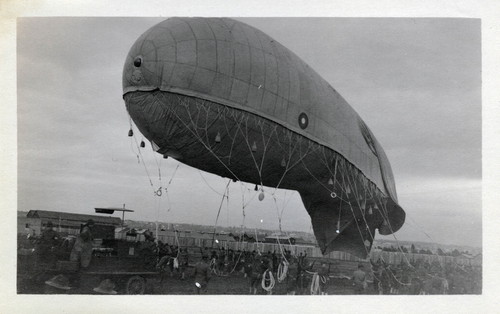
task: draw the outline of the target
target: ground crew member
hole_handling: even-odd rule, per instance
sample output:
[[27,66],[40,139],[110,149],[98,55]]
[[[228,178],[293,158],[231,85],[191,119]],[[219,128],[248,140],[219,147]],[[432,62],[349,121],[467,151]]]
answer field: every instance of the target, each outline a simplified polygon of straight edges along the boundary
[[152,233],[149,230],[144,233],[145,239],[145,241],[141,243],[140,252],[140,253],[143,258],[144,265],[146,269],[154,269],[157,263],[158,256],[157,247],[156,243],[154,241],[155,239]]
[[94,221],[90,218],[82,227],[80,233],[77,237],[74,245],[70,255],[70,261],[79,262],[81,267],[85,268],[89,266],[92,256],[92,249],[93,249],[92,245],[93,241],[92,228],[94,225]]
[[289,262],[288,268],[288,272],[286,277],[287,295],[295,295],[297,291],[298,287],[299,268],[297,259],[291,256],[290,256],[288,260]]
[[48,221],[46,227],[43,231],[39,240],[36,246],[36,250],[38,258],[40,262],[48,263],[55,262],[56,258],[54,248],[58,246],[60,238],[59,233],[53,230],[53,223],[50,221]]
[[359,263],[358,268],[356,271],[354,271],[352,279],[353,281],[354,289],[356,294],[363,294],[366,287],[366,274],[363,270],[363,265]]
[[326,292],[327,283],[329,279],[329,265],[327,266],[324,262],[318,272],[319,280],[319,291],[320,295],[324,295],[328,294]]
[[188,253],[187,248],[181,248],[180,251],[178,259],[179,265],[179,270],[181,274],[181,280],[184,280],[185,278],[185,272],[188,266],[189,261],[189,257]]
[[253,292],[252,281],[253,263],[252,259],[250,258],[244,262],[244,277],[248,279],[247,280],[249,285],[249,293],[252,294]]
[[207,262],[208,258],[206,255],[203,255],[201,261],[195,264],[194,269],[194,276],[195,280],[196,292],[198,294],[203,293],[204,295],[207,291],[208,282],[210,279],[210,270],[209,266]]
[[262,278],[263,273],[262,270],[262,264],[261,257],[257,255],[254,259],[252,265],[252,269],[250,275],[249,282],[250,280],[250,290],[252,294],[252,291],[254,295],[257,294],[257,289]]

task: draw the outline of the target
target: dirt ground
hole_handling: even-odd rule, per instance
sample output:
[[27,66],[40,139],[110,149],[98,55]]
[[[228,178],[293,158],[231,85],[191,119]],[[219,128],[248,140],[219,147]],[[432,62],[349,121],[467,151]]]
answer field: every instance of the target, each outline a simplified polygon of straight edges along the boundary
[[[243,274],[239,272],[235,272],[225,276],[218,276],[212,275],[207,288],[207,294],[211,294],[218,295],[222,294],[229,295],[239,295],[250,294],[249,283],[248,278],[244,278]],[[195,294],[195,289],[194,280],[190,275],[184,280],[180,280],[175,274],[171,277],[167,274],[163,282],[155,278],[148,281],[148,291],[145,293],[156,294]],[[344,279],[331,278],[326,285],[326,292],[330,295],[339,295],[354,294],[351,281]],[[287,295],[287,287],[286,280],[280,283],[275,278],[275,285],[272,291],[272,295]],[[295,294],[310,294],[310,290],[312,275],[304,276],[303,289]],[[259,282],[257,294],[262,295],[267,294],[267,291],[263,290]],[[370,294],[371,290],[366,293]]]
[[[162,279],[160,275],[147,278],[145,294],[154,295],[192,295],[196,294],[194,279],[189,273],[183,281],[177,273],[172,276],[166,274]],[[98,286],[101,280],[108,279],[89,276],[81,277],[81,282],[80,287],[73,287],[69,290],[60,290],[44,284],[45,278],[41,279],[36,282],[25,282],[23,286],[18,286],[18,293],[37,294],[99,294],[92,290]],[[243,274],[238,271],[229,275],[221,276],[212,275],[207,287],[207,294],[216,295],[239,295],[250,294],[248,278],[244,278]],[[354,293],[350,281],[346,279],[331,278],[326,285],[326,292],[330,295],[345,295]],[[286,295],[286,281],[280,283],[276,281],[275,285],[272,291],[272,295]],[[306,276],[304,282],[302,291],[297,291],[297,294],[310,294],[311,276]],[[125,284],[126,280],[114,279],[116,285],[115,290],[120,294],[125,294]],[[262,289],[259,282],[257,293],[259,295],[267,295],[266,291]],[[366,293],[371,294],[371,286]]]

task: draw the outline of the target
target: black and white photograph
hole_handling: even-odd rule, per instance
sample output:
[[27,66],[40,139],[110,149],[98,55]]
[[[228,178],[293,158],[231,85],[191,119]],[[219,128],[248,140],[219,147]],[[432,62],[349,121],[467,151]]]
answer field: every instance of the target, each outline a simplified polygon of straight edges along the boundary
[[379,300],[409,298],[420,304],[439,297],[482,297],[484,293],[484,126],[483,60],[484,20],[474,16],[339,17],[299,16],[171,14],[162,11],[155,16],[20,16],[15,19],[16,113],[16,200],[15,254],[15,281],[11,292],[18,297],[71,298],[77,296],[121,303],[113,296],[168,298],[188,297],[196,302],[208,297],[237,303],[250,297],[264,304],[280,302],[331,302],[348,297],[350,303],[375,297]]

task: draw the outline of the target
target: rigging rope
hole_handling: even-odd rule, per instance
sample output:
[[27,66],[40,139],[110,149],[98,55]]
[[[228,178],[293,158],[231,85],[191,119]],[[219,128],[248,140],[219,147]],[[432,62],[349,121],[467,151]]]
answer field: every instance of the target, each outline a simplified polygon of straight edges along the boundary
[[[173,110],[169,110],[172,114],[176,116],[177,120],[181,122],[188,131],[190,131],[193,136],[210,152],[231,174],[236,180],[241,181],[234,173],[219,157],[212,149],[209,145],[204,142],[200,135],[189,127],[187,123],[183,121],[179,115]],[[197,126],[196,125],[190,116],[191,123],[193,126]],[[182,101],[180,102],[184,104],[185,107],[189,106]],[[189,113],[189,110],[186,111]]]
[[200,176],[208,187],[214,192],[220,196],[223,196],[223,194],[222,194],[216,190],[210,185],[202,174],[201,170],[198,169],[198,172]]
[[139,144],[135,135],[133,135],[133,138],[135,142],[138,153],[136,153],[138,160],[139,164],[141,161],[143,165],[148,178],[151,186],[153,189],[153,193],[155,193],[156,192],[150,175],[145,162],[144,159],[144,158],[139,147]]
[[[319,295],[321,291],[320,290],[320,280],[323,280],[320,278],[321,276],[316,272],[314,273],[313,274],[310,289],[310,294],[313,295]],[[326,279],[323,279],[325,280],[324,283],[326,283]]]
[[[359,174],[351,172],[342,174],[344,185],[340,187],[348,197],[351,186],[356,199],[355,201],[360,209],[361,217],[368,230],[367,239],[374,241],[374,235],[370,229],[367,219],[365,215],[367,208],[367,192],[372,198],[376,198],[374,203],[382,205],[373,207],[383,218],[392,235],[396,241],[398,249],[402,253],[408,264],[412,266],[406,254],[402,249],[398,239],[394,234],[389,218],[388,211],[381,195],[377,195],[377,190],[373,190],[368,186],[368,182],[358,178]],[[362,240],[366,240],[364,236],[355,214],[352,202],[342,199],[339,195],[335,194],[316,177],[311,172],[304,163],[303,159],[310,154],[314,153],[318,147],[323,149],[322,152],[328,169],[333,176],[333,186],[335,187],[337,183],[337,174],[342,165],[344,172],[349,168],[343,158],[339,158],[338,154],[334,154],[335,166],[333,172],[327,159],[325,148],[314,143],[309,143],[306,153],[302,155],[301,139],[299,136],[297,141],[292,141],[296,144],[292,148],[290,144],[288,146],[288,156],[285,169],[273,194],[274,195],[288,171],[297,164],[302,162],[305,168],[313,178],[321,184],[333,197],[337,197],[342,201],[348,204],[354,219]],[[234,136],[231,136],[226,122],[225,125],[228,136],[232,139],[231,150],[228,157],[230,162],[231,154],[238,132],[242,134],[249,150],[255,166],[258,173],[261,186],[263,186],[262,171],[268,147],[274,135],[279,136],[276,126],[268,132],[264,132],[265,124],[262,120],[257,120],[257,125],[261,131],[263,151],[259,165],[253,153],[253,145],[250,144],[248,134],[248,124],[249,120],[248,116],[240,115],[231,112],[234,118],[238,122]],[[207,131],[203,136],[198,133],[196,129],[189,128],[187,123],[180,119],[176,112],[171,111],[178,119],[234,177],[235,179],[239,179],[214,151],[210,145]],[[205,122],[205,131],[209,126],[209,112],[211,108],[207,107],[205,103],[201,104],[196,103],[199,113],[200,107],[204,110],[206,115]],[[291,167],[291,157],[295,152],[298,146],[300,151],[300,159]],[[277,206],[279,227],[281,232],[281,223],[284,207],[280,214]],[[196,128],[196,125],[188,109],[189,117],[192,125]],[[243,223],[245,219],[245,203],[242,207]],[[366,187],[360,192],[358,188],[358,182]],[[149,173],[145,166],[145,169],[151,184],[153,186]],[[293,137],[293,133],[288,132],[283,136]],[[184,102],[183,104],[187,109],[189,104]],[[218,109],[218,117],[222,111]],[[159,176],[161,181],[161,173],[159,170]],[[338,224],[340,224],[340,211],[339,218]],[[267,139],[264,133],[268,133]],[[207,183],[205,179],[201,174],[203,180]],[[360,195],[364,192],[364,198]],[[221,207],[219,208],[218,219]],[[365,250],[369,253],[365,245]],[[276,144],[280,145],[279,140]],[[136,143],[137,145],[137,140],[134,136]],[[348,183],[346,186],[346,177]],[[211,125],[216,122],[212,121]],[[227,117],[222,115],[224,119]],[[370,213],[372,208],[370,205]],[[429,239],[431,237],[426,234]]]
[[224,199],[227,198],[226,192],[227,194],[228,192],[228,187],[231,181],[232,180],[228,180],[228,182],[226,186],[224,194],[222,197],[220,205],[218,211],[214,226],[213,236],[212,241],[212,248],[214,244],[216,230],[217,224],[221,210],[222,206],[224,202]]
[[288,271],[289,263],[285,260],[284,260],[279,263],[279,264],[277,272],[277,278],[279,283],[283,282],[286,279]]
[[261,284],[262,288],[266,291],[269,292],[273,289],[275,285],[275,281],[274,277],[272,273],[268,268],[263,274]]

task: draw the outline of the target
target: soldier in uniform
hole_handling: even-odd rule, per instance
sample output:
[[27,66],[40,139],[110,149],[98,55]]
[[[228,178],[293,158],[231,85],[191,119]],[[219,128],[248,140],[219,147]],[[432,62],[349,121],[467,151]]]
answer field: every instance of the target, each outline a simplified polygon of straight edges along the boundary
[[201,261],[195,264],[194,269],[194,276],[195,280],[196,292],[198,294],[203,293],[203,294],[207,292],[208,281],[210,280],[210,270],[209,266],[207,262],[208,258],[206,255],[203,255]]
[[327,291],[327,283],[329,280],[329,264],[328,267],[326,263],[322,263],[321,267],[318,272],[319,278],[319,289],[320,295],[325,295],[327,294],[326,289]]
[[184,280],[185,278],[185,272],[188,266],[189,261],[189,257],[188,253],[187,248],[181,248],[180,251],[178,259],[179,265],[179,270],[181,274],[181,280]]
[[262,269],[262,260],[260,256],[256,254],[253,261],[249,279],[250,283],[250,290],[252,294],[252,291],[254,295],[257,294],[257,290],[261,281],[263,272]]
[[354,270],[353,276],[352,278],[355,291],[356,294],[363,294],[365,290],[366,286],[366,274],[363,270],[363,265],[359,263],[358,268],[355,272]]
[[298,285],[299,269],[298,260],[291,256],[288,260],[289,261],[288,272],[286,278],[287,294],[290,295],[295,295],[297,291]]
[[158,247],[156,243],[152,232],[148,230],[144,233],[145,241],[141,243],[140,249],[140,253],[143,259],[144,267],[150,270],[154,269],[157,264],[158,260]]
[[53,230],[53,223],[50,221],[48,221],[46,227],[43,231],[39,240],[36,245],[36,250],[39,262],[46,263],[55,263],[56,258],[55,254],[54,249],[59,245],[60,237],[59,233]]
[[89,266],[92,257],[93,241],[92,228],[94,225],[94,221],[90,218],[82,227],[80,233],[77,237],[70,256],[70,261],[79,262],[81,267],[86,268]]

